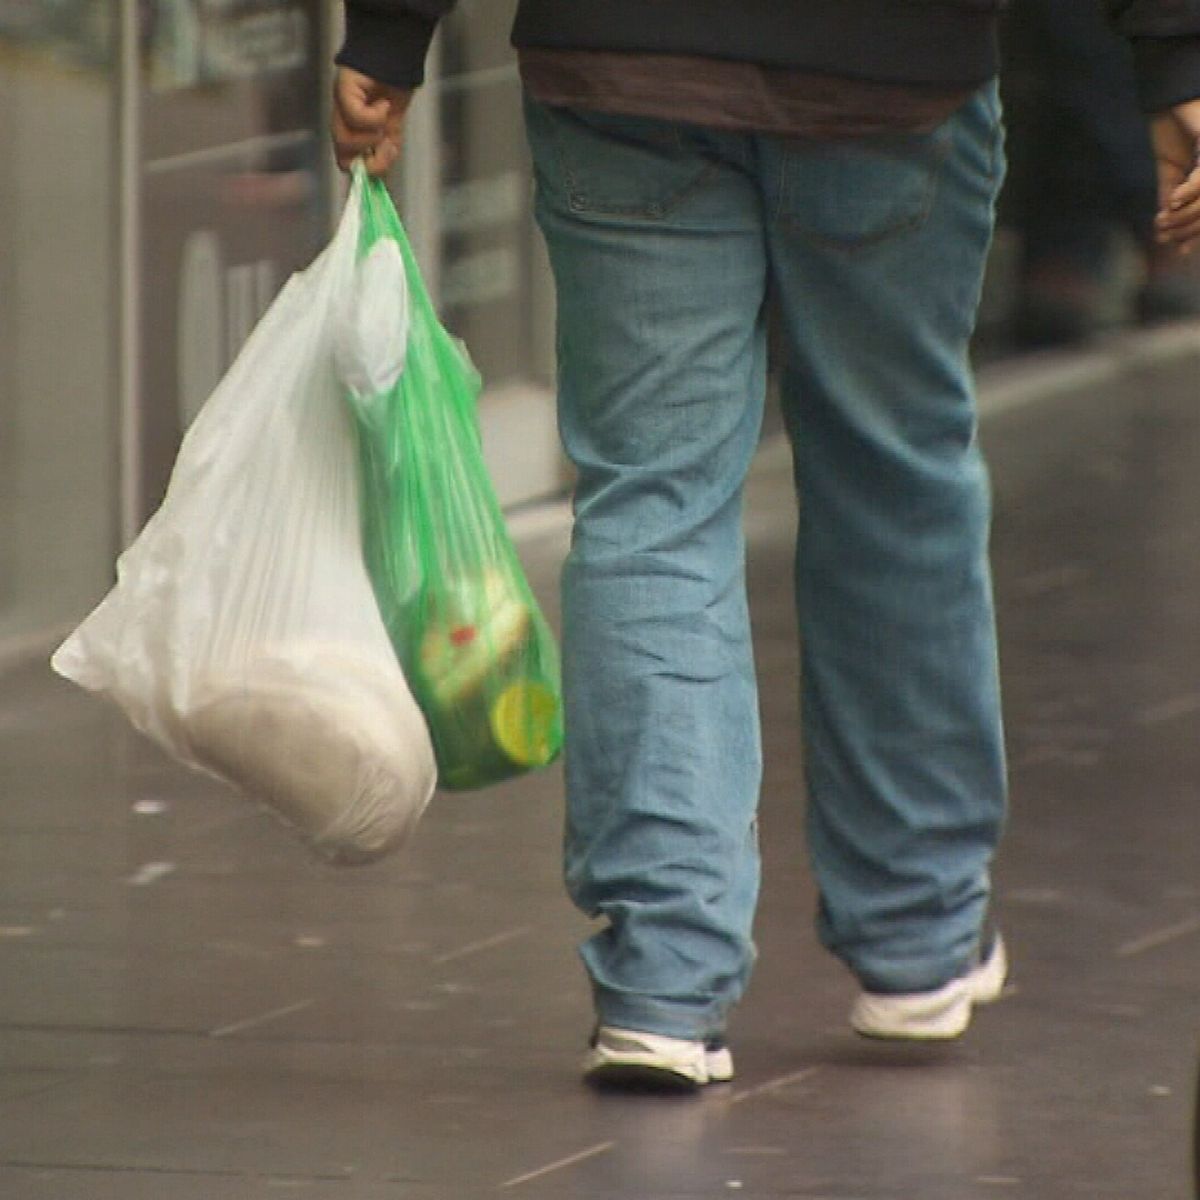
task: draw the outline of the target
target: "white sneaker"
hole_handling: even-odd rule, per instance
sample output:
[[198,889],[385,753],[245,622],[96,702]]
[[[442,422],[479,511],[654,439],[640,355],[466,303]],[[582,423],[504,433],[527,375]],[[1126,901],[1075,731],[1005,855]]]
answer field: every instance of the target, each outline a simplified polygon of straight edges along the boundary
[[689,1090],[711,1083],[727,1082],[734,1077],[732,1055],[722,1040],[690,1040],[600,1025],[593,1034],[583,1069],[585,1079],[602,1086],[666,1091]]
[[997,932],[980,962],[964,975],[936,989],[925,992],[894,994],[861,992],[851,1009],[850,1022],[855,1031],[866,1037],[903,1040],[949,1040],[959,1037],[969,1025],[974,1005],[990,1004],[1001,996],[1008,971],[1007,952],[1002,938]]

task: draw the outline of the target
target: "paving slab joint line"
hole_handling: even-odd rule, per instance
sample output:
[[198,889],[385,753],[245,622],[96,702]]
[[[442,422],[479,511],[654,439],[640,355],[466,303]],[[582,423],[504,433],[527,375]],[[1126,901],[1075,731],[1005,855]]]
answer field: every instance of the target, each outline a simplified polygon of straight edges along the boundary
[[577,1164],[613,1149],[618,1144],[614,1139],[587,1148],[576,1153],[507,1180],[498,1185],[501,1190],[517,1187],[555,1172]]
[[1115,951],[1116,957],[1123,958],[1134,956],[1200,932],[1200,912],[1178,922],[1122,943]]
[[810,1078],[819,1072],[821,1068],[817,1066],[811,1066],[784,1075],[753,1086],[736,1093],[731,1097],[730,1104],[738,1104],[750,1099],[775,1092]]
[[[617,1143],[614,1139],[587,1148],[581,1151],[503,1182],[499,1186],[501,1190],[514,1188],[577,1164],[614,1149]],[[744,1101],[774,1092],[812,1077],[820,1071],[819,1067],[811,1066],[764,1082],[734,1094],[730,1100],[730,1104],[738,1104]]]
[[444,965],[486,950],[496,948],[531,932],[532,926],[522,925],[470,943],[439,955],[432,960],[434,965]]
[[212,1029],[208,1036],[215,1038],[222,1038],[247,1029],[256,1027],[310,1008],[316,1003],[315,999],[310,998]]

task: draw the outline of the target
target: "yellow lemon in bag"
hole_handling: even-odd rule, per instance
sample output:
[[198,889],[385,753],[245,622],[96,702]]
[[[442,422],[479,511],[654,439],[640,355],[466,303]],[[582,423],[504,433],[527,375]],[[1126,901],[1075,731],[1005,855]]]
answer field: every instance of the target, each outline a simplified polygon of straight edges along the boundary
[[529,680],[521,680],[507,685],[496,697],[489,712],[489,722],[495,743],[512,762],[525,767],[543,766],[553,760],[560,747],[561,727],[558,698],[554,690],[542,683]]

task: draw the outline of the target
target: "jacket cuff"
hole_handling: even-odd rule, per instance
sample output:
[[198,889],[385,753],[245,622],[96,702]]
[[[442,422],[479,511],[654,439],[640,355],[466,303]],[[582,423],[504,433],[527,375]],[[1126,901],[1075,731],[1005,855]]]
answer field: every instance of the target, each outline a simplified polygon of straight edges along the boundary
[[1174,38],[1141,38],[1133,40],[1133,46],[1141,107],[1147,112],[1159,112],[1184,102],[1200,98],[1200,38],[1190,36]]
[[408,11],[395,9],[384,12],[348,2],[345,6],[345,38],[341,49],[335,57],[335,63],[354,69],[379,82],[406,89],[415,88],[423,82],[425,58],[437,23]]

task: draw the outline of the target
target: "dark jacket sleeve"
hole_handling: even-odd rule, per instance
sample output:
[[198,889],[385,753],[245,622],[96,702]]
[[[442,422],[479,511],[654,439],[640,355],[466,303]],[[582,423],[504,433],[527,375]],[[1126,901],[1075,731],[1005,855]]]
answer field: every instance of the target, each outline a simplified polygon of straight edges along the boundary
[[1131,40],[1134,52],[1142,107],[1149,112],[1159,111],[1185,101],[1200,98],[1200,0],[1104,0],[1109,14],[1117,28]]
[[413,88],[423,82],[425,58],[438,21],[454,6],[455,0],[345,0],[345,40],[335,60],[381,82],[400,87]]

